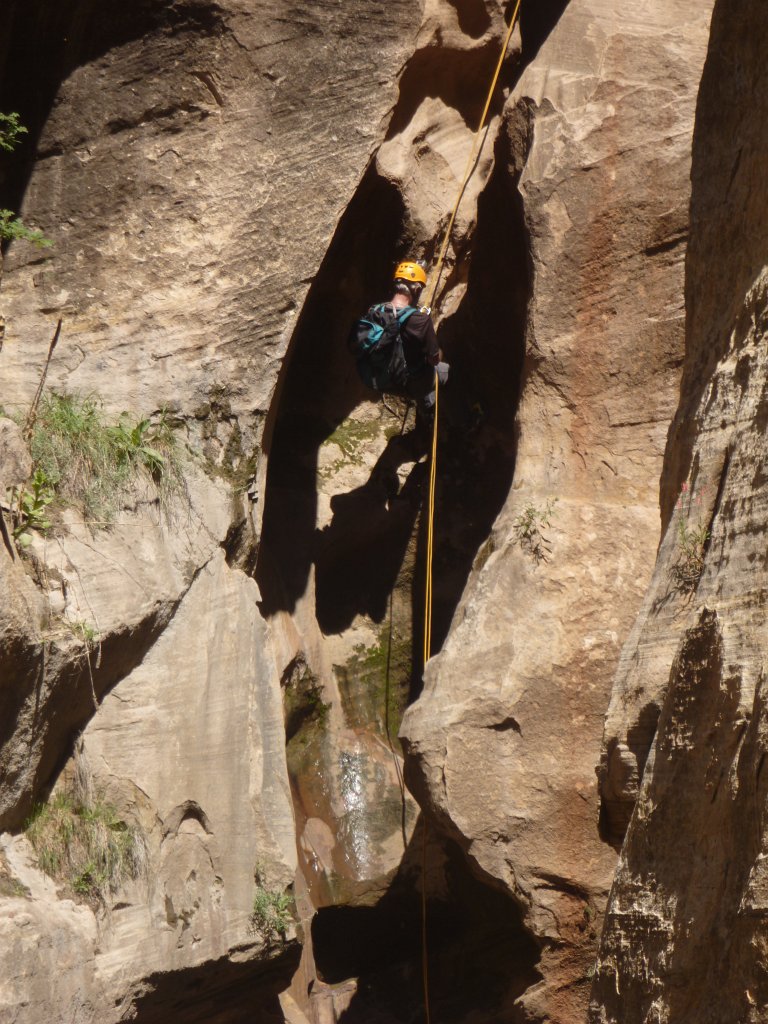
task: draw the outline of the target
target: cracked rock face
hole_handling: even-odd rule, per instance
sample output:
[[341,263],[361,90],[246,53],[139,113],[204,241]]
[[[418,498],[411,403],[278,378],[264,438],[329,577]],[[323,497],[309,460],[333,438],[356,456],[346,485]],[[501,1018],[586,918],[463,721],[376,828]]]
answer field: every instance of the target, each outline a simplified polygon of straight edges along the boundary
[[[64,318],[64,331],[48,386],[102,394],[111,409],[149,410],[173,404],[185,417],[223,391],[251,445],[257,441],[297,314],[337,223],[381,134],[400,68],[411,47],[412,6],[399,0],[384,7],[356,4],[285,12],[281,3],[229,0],[222,4],[185,0],[142,0],[127,11],[114,2],[91,21],[82,0],[69,0],[50,13],[42,2],[5,4],[2,19],[6,48],[3,102],[19,112],[37,137],[37,157],[21,211],[27,222],[39,226],[56,244],[42,255],[18,245],[7,255],[3,285],[6,331],[3,372],[20,408],[32,395],[56,317]],[[37,86],[30,86],[32,53],[46,57]],[[371,73],[370,38],[377,38],[377,72]],[[18,187],[18,172],[8,170],[9,188]]]
[[[768,37],[768,16],[763,5],[718,1],[713,15],[711,41],[698,102],[692,173],[691,236],[686,276],[687,344],[680,403],[669,437],[662,483],[663,539],[651,585],[622,656],[607,717],[601,771],[604,828],[613,841],[624,843],[606,918],[593,990],[592,1019],[599,1022],[764,1020],[768,999],[765,983],[765,793],[766,721],[765,692],[765,523],[766,333],[768,322],[768,276],[765,265],[766,210],[755,190],[766,160],[764,43]],[[713,245],[729,257],[723,262],[712,260]]]
[[[522,905],[527,926],[541,947],[540,982],[519,999],[532,1019],[572,1021],[584,1015],[597,925],[612,877],[615,858],[598,836],[594,777],[604,713],[617,660],[651,570],[658,534],[657,488],[665,435],[674,407],[683,340],[682,273],[688,211],[690,151],[695,95],[705,54],[709,9],[685,0],[620,17],[611,4],[573,1],[507,102],[508,166],[518,169],[534,267],[518,421],[519,443],[513,487],[454,618],[445,649],[428,667],[424,695],[407,711],[403,727],[409,783],[440,824],[459,841],[480,874],[503,884]],[[531,117],[529,153],[519,153],[520,120]],[[477,653],[468,670],[467,651]]]
[[[136,1010],[143,1020],[165,1020],[181,1004],[194,1019],[196,993],[213,992],[218,1006],[265,989],[264,1014],[277,1013],[274,990],[286,985],[295,966],[296,942],[273,944],[251,922],[257,876],[274,892],[291,882],[296,862],[294,823],[288,783],[278,666],[254,581],[237,566],[253,561],[261,505],[245,511],[241,483],[258,472],[265,419],[300,308],[338,223],[384,131],[400,71],[417,28],[411,4],[349,4],[288,12],[277,2],[142,0],[133,5],[106,3],[96,15],[80,0],[51,5],[13,1],[0,12],[0,110],[17,110],[30,129],[25,148],[0,166],[4,202],[54,241],[50,250],[13,245],[3,260],[4,409],[24,415],[37,385],[56,318],[64,319],[62,337],[48,371],[48,389],[98,396],[109,415],[168,409],[183,447],[189,445],[185,494],[168,517],[160,513],[152,487],[105,532],[84,526],[73,511],[55,536],[36,540],[25,563],[1,550],[0,574],[7,596],[0,616],[2,691],[2,823],[16,830],[60,769],[78,735],[95,787],[146,834],[149,878],[115,894],[106,917],[56,898],[33,866],[21,870],[30,893],[2,901],[4,993],[18,1023],[52,1019],[106,1022]],[[48,905],[64,920],[56,944],[72,969],[58,989],[42,986],[50,943],[43,933]],[[39,935],[35,972],[11,969],[20,936]],[[4,485],[27,473],[7,457],[0,472]],[[83,622],[99,637],[93,649],[72,631]],[[371,72],[369,40],[377,36],[378,71]]]

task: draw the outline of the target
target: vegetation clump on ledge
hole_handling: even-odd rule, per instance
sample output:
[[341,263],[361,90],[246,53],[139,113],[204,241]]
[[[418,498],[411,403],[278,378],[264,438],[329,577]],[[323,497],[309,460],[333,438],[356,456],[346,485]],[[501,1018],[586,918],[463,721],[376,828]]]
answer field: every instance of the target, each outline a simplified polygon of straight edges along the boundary
[[58,793],[47,803],[36,806],[25,828],[27,837],[37,853],[39,868],[55,880],[68,886],[74,893],[96,904],[106,904],[110,892],[117,891],[127,880],[138,878],[145,870],[146,852],[143,837],[137,828],[129,825],[119,817],[115,808],[99,799],[80,800],[67,793]]
[[100,403],[95,397],[51,393],[43,396],[34,425],[30,444],[34,473],[29,485],[15,497],[15,535],[23,545],[31,529],[45,530],[51,527],[54,510],[70,505],[79,509],[91,526],[109,526],[142,474],[152,479],[157,487],[161,504],[167,508],[170,497],[182,485],[179,454],[175,436],[163,415],[155,423],[149,418],[134,420],[124,412],[115,424],[106,422]]
[[288,929],[293,919],[294,898],[290,892],[267,886],[264,876],[264,869],[257,865],[256,876],[256,888],[251,916],[251,925],[253,929],[259,931],[267,944],[285,940]]

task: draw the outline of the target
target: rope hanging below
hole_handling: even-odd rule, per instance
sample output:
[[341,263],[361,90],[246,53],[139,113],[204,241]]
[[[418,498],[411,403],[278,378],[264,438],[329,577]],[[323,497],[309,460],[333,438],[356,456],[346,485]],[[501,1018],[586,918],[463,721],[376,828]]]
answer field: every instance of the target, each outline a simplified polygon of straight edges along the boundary
[[[443,240],[433,274],[433,282],[426,305],[433,307],[451,234],[461,200],[473,170],[478,151],[480,137],[512,34],[520,12],[521,0],[517,0],[474,139],[448,225]],[[431,655],[432,612],[433,587],[432,576],[434,536],[434,517],[440,380],[435,373],[435,402],[430,464],[428,507],[424,627],[423,662],[425,667]],[[427,1024],[431,1024],[428,970],[426,871],[426,820],[424,826],[422,853],[422,965],[425,1019]]]
[[[480,137],[514,28],[517,22],[520,10],[521,0],[517,0],[490,86],[480,120],[451,215],[443,240],[433,275],[433,281],[427,305],[431,307],[434,302],[451,234],[460,203],[473,169],[477,154]],[[435,397],[428,508],[425,597],[423,660],[425,666],[431,655],[432,609],[432,576],[437,442],[439,382],[435,374]]]

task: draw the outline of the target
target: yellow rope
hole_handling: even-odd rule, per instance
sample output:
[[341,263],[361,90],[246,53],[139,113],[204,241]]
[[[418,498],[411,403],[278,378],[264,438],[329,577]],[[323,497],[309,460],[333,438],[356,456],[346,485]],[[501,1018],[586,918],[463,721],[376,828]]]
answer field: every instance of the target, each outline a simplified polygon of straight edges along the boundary
[[[492,80],[469,157],[436,264],[428,305],[433,305],[452,230],[462,197],[472,171],[480,137],[511,37],[519,15],[521,0],[517,0]],[[438,419],[438,399],[439,387],[436,373],[435,378],[435,400],[428,507],[424,629],[423,661],[425,666],[431,655],[432,583],[436,465]]]
[[[517,0],[490,87],[456,199],[440,250],[434,272],[433,283],[429,296],[428,306],[433,306],[451,234],[460,203],[472,172],[478,149],[479,140],[508,47],[520,10],[521,0]],[[432,577],[436,467],[438,425],[439,379],[435,372],[435,398],[428,505],[423,660],[425,667],[431,655],[432,603],[433,596]],[[430,1009],[428,967],[426,869],[426,820],[424,820],[422,855],[422,964],[425,1016],[426,1024],[431,1022]]]
[[[432,288],[427,305],[431,306],[434,301],[445,256],[461,201],[472,171],[480,136],[499,77],[520,10],[521,0],[517,0],[496,68],[485,102],[464,173],[449,224],[446,229],[435,268]],[[434,413],[434,424],[432,430],[432,446],[431,467],[429,477],[429,493],[427,529],[427,575],[424,602],[424,665],[428,663],[432,650],[432,546],[434,538],[434,498],[435,470],[437,459],[437,403],[438,389],[437,374],[435,374]]]
[[429,296],[428,306],[433,306],[451,234],[460,203],[472,172],[477,153],[480,137],[509,44],[520,10],[521,0],[517,0],[491,84],[488,93],[486,101],[474,139],[448,225],[443,240],[434,272],[433,283]]

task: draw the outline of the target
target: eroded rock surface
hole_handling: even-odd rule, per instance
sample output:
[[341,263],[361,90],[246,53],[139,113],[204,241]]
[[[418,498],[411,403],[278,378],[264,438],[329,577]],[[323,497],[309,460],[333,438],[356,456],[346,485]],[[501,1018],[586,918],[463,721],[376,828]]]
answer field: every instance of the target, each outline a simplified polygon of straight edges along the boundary
[[[3,9],[3,35],[8,41],[3,82],[4,104],[19,112],[36,137],[37,155],[21,210],[27,222],[40,227],[56,244],[43,254],[15,245],[6,258],[3,307],[7,323],[3,373],[16,405],[22,407],[34,390],[56,317],[65,318],[63,337],[49,377],[49,387],[100,393],[110,409],[146,411],[171,405],[192,423],[207,421],[213,458],[220,462],[234,429],[240,430],[247,455],[259,441],[280,366],[310,282],[383,130],[396,93],[397,75],[411,49],[418,24],[410,4],[347,5],[287,12],[280,3],[228,0],[223,4],[175,0],[146,0],[127,9],[115,2],[84,26],[86,4],[73,0],[48,12],[43,3],[12,3]],[[21,185],[15,163],[6,173],[10,194]],[[369,60],[374,37],[377,61]]]
[[[710,48],[699,97],[694,151],[691,237],[686,274],[687,342],[681,399],[666,453],[662,492],[665,535],[643,608],[623,653],[607,720],[601,777],[605,828],[616,843],[626,834],[606,919],[593,993],[592,1019],[599,1022],[765,1020],[768,995],[765,986],[765,797],[766,715],[764,690],[766,339],[768,292],[764,242],[766,210],[755,189],[766,161],[764,44],[768,36],[768,15],[762,5],[719,1],[714,10]],[[713,246],[728,259],[712,260]]]
[[[3,825],[15,829],[57,775],[79,733],[95,787],[146,834],[148,874],[114,895],[108,914],[77,906],[33,887],[2,902],[4,976],[17,1021],[65,1019],[106,1022],[131,1012],[150,1022],[186,1005],[187,1020],[251,1011],[262,985],[266,1017],[279,1012],[273,990],[287,985],[297,949],[292,928],[285,944],[265,934],[251,920],[257,884],[281,893],[292,880],[297,857],[286,761],[278,653],[259,608],[259,589],[243,569],[253,564],[264,491],[258,477],[265,422],[298,313],[338,224],[383,134],[418,23],[407,4],[343,6],[288,12],[278,3],[155,1],[99,8],[73,0],[50,10],[45,3],[7,3],[0,14],[0,110],[18,110],[31,131],[23,149],[0,167],[4,200],[55,242],[49,251],[13,245],[4,258],[4,410],[26,414],[58,316],[65,325],[48,374],[48,389],[94,395],[109,414],[167,411],[182,447],[189,446],[184,490],[166,516],[149,486],[106,532],[68,512],[52,537],[35,539],[24,562],[2,549]],[[78,977],[54,990],[40,984],[50,943],[43,932],[47,908],[62,923],[57,947]],[[39,954],[27,973],[10,969],[22,937],[35,935]],[[7,459],[0,474],[4,484],[16,484],[17,471]],[[377,68],[370,63],[370,38],[376,37]],[[197,1004],[192,993],[215,993]]]
[[[584,1015],[598,924],[616,861],[597,834],[594,772],[612,676],[652,567],[658,535],[658,478],[668,422],[674,409],[683,341],[682,267],[688,215],[690,151],[695,97],[706,45],[709,11],[692,2],[652,4],[652,12],[618,13],[610,4],[573,1],[516,88],[505,113],[509,143],[504,157],[519,179],[534,262],[519,413],[519,445],[512,490],[462,599],[443,652],[429,665],[423,697],[406,713],[403,729],[410,785],[441,826],[457,839],[481,875],[504,884],[522,906],[526,924],[541,947],[541,981],[519,1000],[532,1019],[572,1021]],[[519,152],[530,117],[531,152]]]
[[[85,0],[8,2],[0,13],[1,109],[18,109],[32,130],[26,157],[0,165],[3,195],[56,243],[44,252],[11,246],[3,270],[3,402],[22,415],[34,393],[55,319],[65,320],[48,387],[100,395],[109,412],[167,413],[186,448],[186,493],[168,517],[148,482],[108,532],[89,529],[72,510],[54,536],[35,539],[24,561],[2,547],[0,821],[15,832],[74,747],[93,784],[145,835],[148,866],[95,913],[41,876],[25,837],[5,835],[0,860],[0,999],[19,1023],[196,1020],[404,1021],[420,1003],[420,887],[428,888],[435,1005],[442,1019],[583,1021],[600,919],[613,873],[619,846],[647,769],[643,793],[621,860],[594,988],[596,1020],[719,1020],[716,980],[730,970],[743,1019],[761,1014],[762,833],[742,843],[741,822],[762,815],[762,665],[759,642],[760,449],[765,302],[760,135],[741,114],[761,90],[762,14],[720,0],[699,133],[689,309],[691,332],[683,396],[664,470],[662,559],[632,632],[658,544],[658,479],[683,356],[682,263],[687,239],[691,132],[712,4],[655,0],[619,11],[607,0],[527,4],[456,226],[441,290],[441,336],[454,370],[442,418],[436,554],[435,647],[447,639],[403,725],[409,781],[425,815],[400,788],[396,725],[409,686],[417,686],[425,461],[399,434],[402,420],[363,391],[343,343],[349,321],[385,287],[395,253],[432,256],[451,207],[503,32],[500,2],[352,3],[290,10],[269,0],[106,2],[96,20]],[[293,876],[298,839],[305,962],[278,1006],[299,951],[253,923],[256,886],[282,892]],[[703,576],[680,564],[679,523],[711,528]],[[696,944],[688,923],[735,936],[721,964]],[[619,662],[601,777],[601,834],[594,782],[602,720]],[[712,281],[704,265],[722,236],[735,251],[729,274]],[[15,450],[0,466],[4,486],[26,476],[24,445]],[[673,850],[663,871],[649,865],[649,847]],[[694,792],[681,825],[674,808],[681,786]],[[731,124],[741,148],[712,144]],[[691,979],[693,996],[680,997],[675,978]],[[60,986],[41,983],[56,961]],[[722,846],[734,866],[722,877]]]

